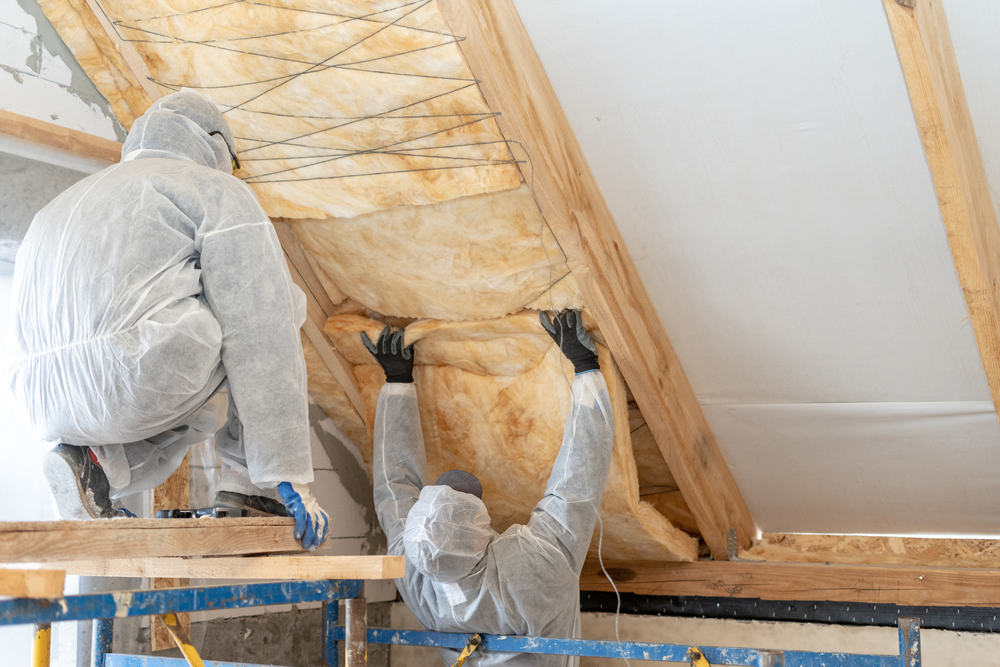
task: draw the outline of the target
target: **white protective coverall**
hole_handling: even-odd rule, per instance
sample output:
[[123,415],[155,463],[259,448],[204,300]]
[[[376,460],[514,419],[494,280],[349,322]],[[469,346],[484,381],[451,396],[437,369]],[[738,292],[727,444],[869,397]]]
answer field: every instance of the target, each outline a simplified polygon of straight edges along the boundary
[[227,382],[230,400],[229,421],[217,434],[217,451],[229,469],[242,470],[257,487],[271,488],[281,482],[306,483],[313,481],[307,411],[306,372],[298,329],[305,320],[305,296],[292,282],[274,229],[251,189],[233,175],[228,145],[234,145],[228,125],[214,105],[196,92],[184,91],[161,99],[136,121],[122,148],[122,162],[79,181],[36,214],[16,257],[9,339],[9,385],[27,422],[42,440],[92,446],[112,485],[112,498],[150,488],[164,481],[179,463],[189,444],[207,439],[217,423],[203,406]]
[[[500,535],[491,529],[485,505],[477,497],[442,486],[424,486],[428,475],[415,386],[411,383],[384,384],[377,405],[374,432],[374,498],[380,523],[388,539],[388,554],[406,556],[406,577],[395,581],[404,601],[426,630],[565,638],[580,637],[579,576],[591,540],[610,465],[614,424],[606,383],[599,371],[576,375],[572,387],[572,403],[561,446],[543,497],[526,525],[513,525]],[[579,664],[575,656],[475,652],[467,664],[483,667],[497,665],[565,666]],[[460,652],[439,648],[444,664],[452,664]]]

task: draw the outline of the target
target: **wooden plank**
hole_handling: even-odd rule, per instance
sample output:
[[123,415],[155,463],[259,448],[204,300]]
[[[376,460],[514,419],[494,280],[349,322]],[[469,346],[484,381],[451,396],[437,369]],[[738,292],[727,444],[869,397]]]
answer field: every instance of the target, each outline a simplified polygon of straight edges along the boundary
[[376,580],[402,578],[405,574],[405,556],[268,556],[262,557],[151,558],[60,561],[56,564],[50,563],[45,567],[58,567],[73,575],[88,576],[165,577],[205,579],[317,580],[332,579],[353,579]]
[[[44,562],[117,558],[261,554],[275,552],[303,552],[300,543],[293,536],[294,518],[238,518],[234,519],[194,519],[160,520],[127,519],[17,523],[0,523],[0,562]],[[328,542],[319,549],[330,548]]]
[[740,552],[741,557],[772,562],[828,563],[847,564],[900,565],[953,568],[979,568],[1000,569],[1000,541],[980,539],[923,538],[828,535],[807,535],[766,533],[751,549]]
[[294,520],[283,517],[247,517],[241,518],[196,519],[125,519],[81,521],[0,522],[0,535],[25,532],[82,531],[86,532],[103,530],[118,531],[125,529],[130,531],[149,530],[168,530],[189,529],[203,526],[209,521],[211,526],[227,528],[248,527],[277,527],[293,525]]
[[[157,511],[165,509],[183,509],[190,508],[190,477],[189,454],[185,454],[181,464],[164,483],[153,489],[152,511],[154,518]],[[151,651],[167,650],[173,648],[175,643],[173,637],[160,616],[152,617]],[[188,578],[153,578],[152,589],[185,587],[191,583]],[[179,625],[185,633],[190,633],[190,613],[178,613],[176,617]]]
[[543,213],[558,238],[586,300],[668,464],[708,546],[716,559],[727,559],[727,530],[737,529],[741,547],[748,547],[757,530],[630,256],[614,220],[511,0],[438,0],[452,31],[463,38],[459,45],[492,111],[501,113],[496,119],[516,159],[529,161],[521,169],[526,182],[531,183]]
[[91,159],[110,165],[119,162],[121,155],[121,143],[7,111],[0,110],[0,135],[22,142],[46,147],[67,154]]
[[1000,232],[941,0],[909,0],[906,7],[893,0],[882,0],[899,57],[930,169],[956,267],[964,294],[995,407],[1000,409],[1000,334],[996,328],[1000,318]]
[[305,293],[307,301],[307,320],[303,326],[303,330],[340,386],[344,390],[363,423],[366,413],[352,365],[337,351],[323,330],[327,320],[333,312],[334,306],[299,245],[288,223],[280,220],[271,220],[284,250],[290,273],[294,282]]
[[66,575],[66,571],[61,569],[29,570],[20,570],[0,568],[0,596],[5,596],[19,598],[54,598],[63,596]]
[[150,73],[144,61],[132,44],[124,39],[112,22],[98,0],[85,0],[87,4],[105,31],[112,44],[123,59],[136,83],[140,85],[153,102],[163,96],[159,88],[153,81]]
[[[826,601],[948,606],[1000,606],[1000,570],[864,566],[701,561],[693,563],[606,562],[605,566],[620,591],[646,595],[751,598],[779,600]],[[581,577],[581,590],[613,591],[597,562],[587,562]]]

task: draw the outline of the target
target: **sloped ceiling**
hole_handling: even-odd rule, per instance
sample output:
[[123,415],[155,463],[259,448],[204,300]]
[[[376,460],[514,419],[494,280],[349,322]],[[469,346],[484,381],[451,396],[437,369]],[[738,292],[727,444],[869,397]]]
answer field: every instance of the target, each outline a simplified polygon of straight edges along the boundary
[[[763,531],[1000,535],[1000,433],[906,88],[880,1],[775,0],[757,3],[620,0],[612,5],[596,0],[516,0],[516,5],[755,519]],[[945,6],[991,186],[996,193],[1000,172],[1000,8],[986,0],[946,0]]]

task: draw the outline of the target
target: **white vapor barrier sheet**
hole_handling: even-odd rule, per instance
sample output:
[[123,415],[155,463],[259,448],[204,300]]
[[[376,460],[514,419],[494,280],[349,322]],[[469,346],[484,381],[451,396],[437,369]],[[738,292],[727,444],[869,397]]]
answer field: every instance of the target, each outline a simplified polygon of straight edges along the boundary
[[[741,443],[725,453],[753,516],[767,512],[768,520],[785,532],[954,535],[992,535],[997,533],[1000,514],[1000,449],[996,445],[1000,432],[992,402],[866,403],[706,406],[705,411],[719,440]],[[949,485],[932,483],[941,475],[949,478]],[[952,479],[951,470],[963,470],[962,479]]]
[[[717,439],[760,528],[766,531],[999,534],[1000,432],[990,395],[897,56],[881,3],[864,0],[778,0],[756,3],[620,0],[611,11],[605,1],[514,0]],[[906,511],[901,499],[928,498],[919,512]]]

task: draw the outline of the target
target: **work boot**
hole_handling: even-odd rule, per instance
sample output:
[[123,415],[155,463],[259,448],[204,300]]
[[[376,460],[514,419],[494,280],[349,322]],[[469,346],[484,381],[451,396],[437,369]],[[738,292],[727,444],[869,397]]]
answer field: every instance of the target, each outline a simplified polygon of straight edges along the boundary
[[102,518],[112,518],[119,515],[119,511],[114,510],[109,496],[110,486],[106,475],[100,467],[91,460],[89,447],[60,444],[45,454],[43,462],[43,471],[55,500],[60,517],[66,520],[82,520]]
[[264,496],[243,494],[233,491],[227,491],[219,490],[216,496],[214,506],[218,508],[247,509],[251,510],[252,515],[286,517],[287,515],[285,507],[282,503]]

